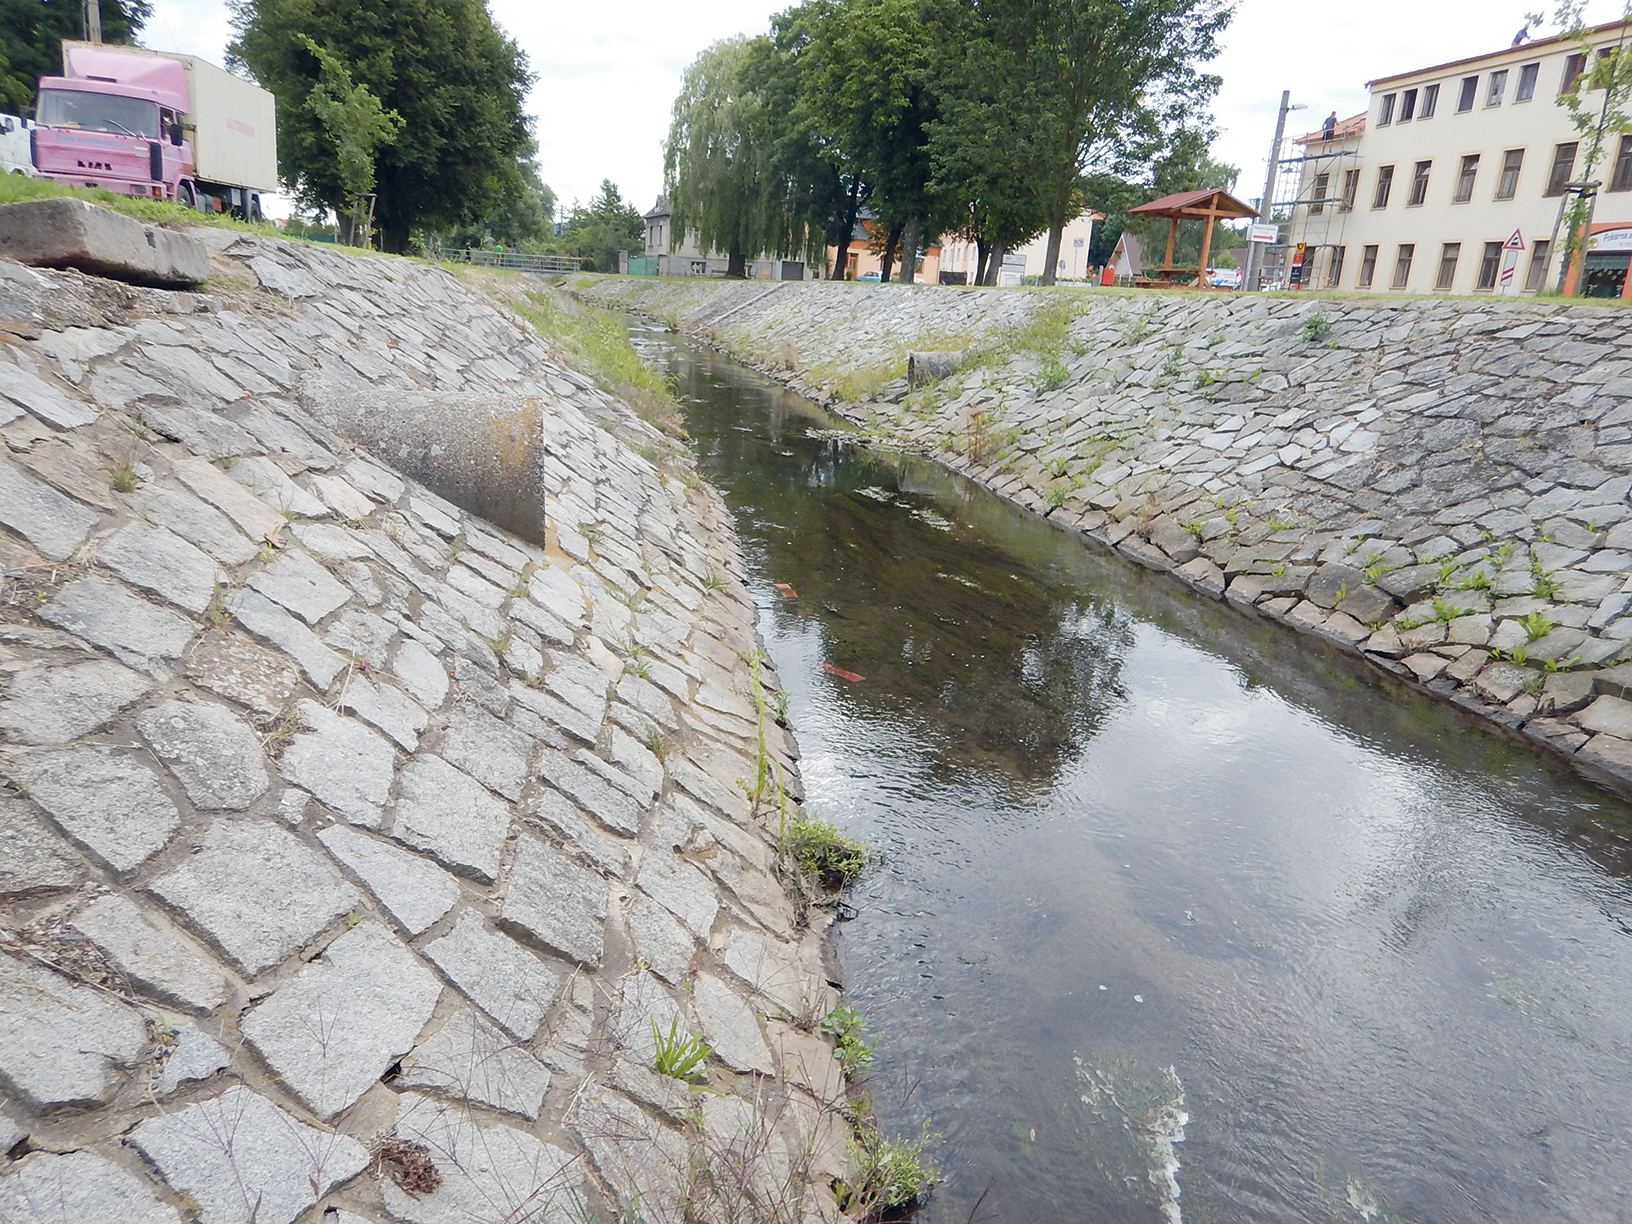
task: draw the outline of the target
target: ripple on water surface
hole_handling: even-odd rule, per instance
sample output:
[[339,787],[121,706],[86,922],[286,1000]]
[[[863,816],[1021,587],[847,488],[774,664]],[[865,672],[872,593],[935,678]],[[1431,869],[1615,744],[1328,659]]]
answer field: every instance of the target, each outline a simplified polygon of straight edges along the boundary
[[1620,799],[1311,643],[1135,571],[922,461],[867,453],[808,430],[833,424],[796,396],[674,337],[637,329],[637,342],[677,380],[700,457],[737,516],[768,647],[786,684],[811,803],[885,853],[853,897],[860,915],[840,936],[848,989],[880,1042],[869,1091],[889,1127],[942,1136],[931,1148],[948,1175],[922,1220],[1026,1222],[1572,1221],[1624,1220],[1632,1126],[1632,889],[1627,885],[1629,810]]

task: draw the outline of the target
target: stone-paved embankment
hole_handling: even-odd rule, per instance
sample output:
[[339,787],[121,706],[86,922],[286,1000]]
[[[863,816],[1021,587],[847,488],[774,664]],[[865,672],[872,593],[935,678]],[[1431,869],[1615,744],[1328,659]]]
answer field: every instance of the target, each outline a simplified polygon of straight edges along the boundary
[[[0,670],[0,732],[0,1221],[451,1224],[748,1218],[747,1200],[792,1219],[829,1218],[845,1151],[840,1072],[808,1021],[831,1005],[819,930],[807,926],[775,875],[776,827],[744,795],[759,752],[753,620],[725,510],[652,428],[557,359],[531,330],[445,273],[418,265],[214,232],[210,292],[176,294],[0,263]],[[324,426],[326,418],[366,427],[410,402],[432,422],[437,395],[510,405],[465,429],[494,428],[515,472],[543,474],[550,530],[537,544],[492,527]],[[654,1071],[654,1024],[712,1045],[706,1095]],[[792,743],[772,724],[768,753],[791,782]]]
[[[1054,521],[1209,593],[1356,652],[1401,678],[1626,782],[1632,774],[1632,499],[1632,315],[1617,309],[1529,302],[1274,299],[1253,296],[760,284],[582,277],[573,287],[586,301],[638,311],[703,337],[830,405],[873,435],[919,447]],[[908,350],[966,349],[966,365],[940,384],[909,393],[902,378]],[[865,402],[845,402],[857,370],[875,387]]]

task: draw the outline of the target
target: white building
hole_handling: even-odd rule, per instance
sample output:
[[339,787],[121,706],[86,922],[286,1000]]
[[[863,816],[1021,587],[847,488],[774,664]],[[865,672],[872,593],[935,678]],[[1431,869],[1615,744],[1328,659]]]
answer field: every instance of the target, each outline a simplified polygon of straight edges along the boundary
[[[1288,242],[1306,244],[1301,279],[1305,287],[1427,293],[1518,295],[1559,284],[1562,237],[1553,236],[1568,184],[1583,176],[1582,140],[1560,98],[1596,57],[1613,51],[1628,29],[1620,22],[1592,29],[1587,53],[1573,40],[1552,38],[1371,82],[1368,113],[1297,140],[1305,155]],[[1613,135],[1591,177],[1602,182],[1585,270],[1591,294],[1632,297],[1632,135]],[[1586,91],[1581,101],[1596,113],[1602,94]]]
[[[1056,268],[1056,279],[1060,281],[1081,281],[1087,278],[1087,258],[1092,241],[1094,223],[1104,220],[1104,215],[1089,208],[1062,228],[1061,248]],[[1046,231],[1031,241],[1006,255],[999,276],[999,284],[1020,285],[1023,277],[1041,277],[1046,265],[1048,235]],[[973,241],[950,237],[945,240],[941,251],[940,270],[965,274],[972,283],[978,266],[978,248]]]

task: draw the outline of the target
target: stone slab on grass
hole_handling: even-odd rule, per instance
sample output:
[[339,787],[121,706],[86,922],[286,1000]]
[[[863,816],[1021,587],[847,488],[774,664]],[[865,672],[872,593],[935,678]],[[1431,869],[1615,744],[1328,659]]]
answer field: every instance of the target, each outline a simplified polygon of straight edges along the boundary
[[87,1152],[51,1153],[34,1151],[21,1159],[0,1182],[0,1221],[34,1224],[93,1224],[101,1222],[124,1224],[179,1224],[180,1216],[175,1207],[161,1202],[150,1184],[121,1166]]
[[318,1116],[328,1118],[354,1102],[400,1057],[409,1052],[431,1015],[442,988],[441,981],[383,926],[365,922],[336,939],[319,958],[307,964],[243,1020],[242,1032],[261,1057]]
[[149,1119],[137,1127],[128,1140],[159,1169],[169,1183],[199,1205],[202,1224],[292,1224],[328,1190],[360,1173],[368,1165],[368,1152],[352,1138],[308,1126],[246,1087],[234,1086],[212,1099],[169,1114]]
[[254,976],[278,964],[359,903],[359,893],[337,875],[319,855],[280,826],[258,821],[218,821],[205,833],[201,849],[174,870],[152,882],[148,890],[186,916],[198,930],[217,945],[247,975]]
[[36,267],[71,269],[140,285],[164,288],[190,288],[203,284],[209,277],[208,253],[202,243],[190,235],[156,227],[76,198],[55,198],[0,205],[0,256]]
[[35,1109],[98,1104],[110,1099],[122,1081],[120,1068],[134,1064],[148,1047],[147,1024],[140,1012],[87,985],[79,984],[37,964],[0,953],[0,1086]]

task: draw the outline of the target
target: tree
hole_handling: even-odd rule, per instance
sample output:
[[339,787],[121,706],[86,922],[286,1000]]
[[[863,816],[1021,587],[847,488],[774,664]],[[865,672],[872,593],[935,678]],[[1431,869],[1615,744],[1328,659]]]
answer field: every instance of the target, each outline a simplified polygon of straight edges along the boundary
[[1233,13],[1226,0],[982,0],[980,9],[993,53],[1008,60],[1000,79],[1016,83],[1012,104],[1027,118],[1016,155],[1032,167],[1031,179],[1047,221],[1049,236],[1043,282],[1053,284],[1063,226],[1070,220],[1080,180],[1086,170],[1124,174],[1157,155],[1173,130],[1194,125],[1221,82],[1196,67],[1218,54],[1217,39]]
[[366,244],[370,210],[361,202],[375,187],[376,150],[395,141],[403,123],[397,112],[385,110],[367,86],[354,84],[347,66],[336,56],[303,34],[300,41],[320,62],[320,75],[307,100],[306,107],[318,120],[333,146],[337,178],[346,196],[342,215],[349,216],[353,228],[362,226]]
[[[1632,0],[1625,4],[1621,18],[1623,25],[1619,44],[1594,56],[1590,32],[1584,21],[1586,0],[1559,0],[1553,20],[1562,30],[1561,37],[1576,42],[1588,66],[1561,94],[1559,101],[1568,110],[1572,124],[1580,135],[1578,158],[1583,166],[1575,181],[1589,183],[1604,160],[1609,139],[1632,130],[1628,107],[1632,100],[1632,56],[1627,45],[1632,29]],[[1597,191],[1571,190],[1559,221],[1565,228],[1564,258],[1560,266],[1560,291],[1569,269],[1576,264],[1589,241]],[[1587,289],[1584,260],[1576,278],[1575,292],[1581,296]],[[1529,22],[1540,25],[1544,19],[1539,15],[1530,15]],[[1557,248],[1557,225],[1549,250]]]
[[671,128],[665,147],[665,181],[676,235],[695,230],[704,249],[724,250],[728,257],[727,277],[743,278],[747,260],[775,244],[774,207],[768,188],[768,146],[771,140],[759,95],[745,81],[743,71],[748,54],[748,40],[740,36],[719,41],[701,53],[686,71],[682,89],[673,106]]
[[[60,47],[62,40],[84,38],[84,7],[80,0],[0,0],[0,109],[20,112],[32,106],[39,76],[60,75],[63,68]],[[130,44],[152,14],[150,0],[99,0],[102,36],[106,43]]]
[[586,206],[574,205],[564,226],[562,237],[570,252],[589,260],[589,270],[612,272],[618,271],[618,251],[634,251],[644,250],[644,222],[640,210],[623,200],[617,187],[609,180],[603,180],[599,195]]
[[402,120],[404,137],[378,149],[376,169],[379,220],[386,250],[402,252],[415,225],[449,226],[488,215],[516,187],[515,160],[534,149],[522,102],[532,79],[524,53],[495,26],[482,0],[357,0],[341,6],[317,0],[231,0],[236,37],[228,52],[278,98],[280,174],[303,200],[339,210],[347,204],[330,133],[307,103],[321,81],[322,63],[302,42],[303,35],[322,45],[346,65],[352,77]]

